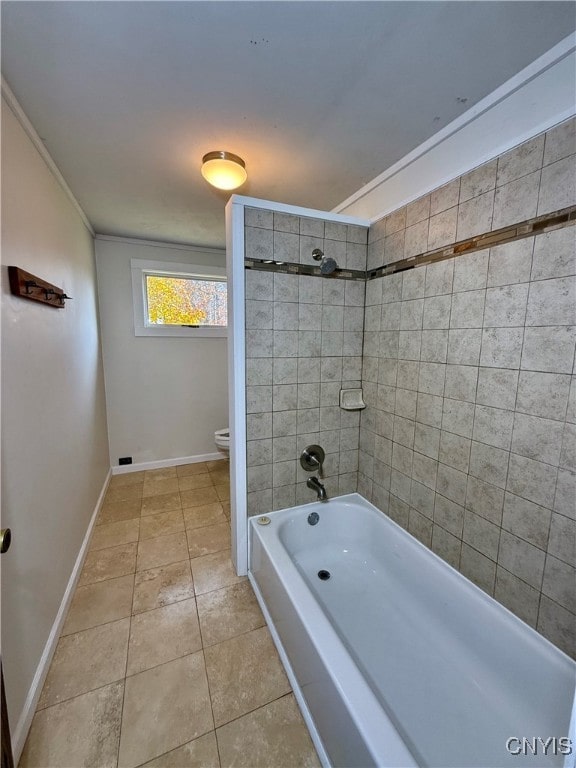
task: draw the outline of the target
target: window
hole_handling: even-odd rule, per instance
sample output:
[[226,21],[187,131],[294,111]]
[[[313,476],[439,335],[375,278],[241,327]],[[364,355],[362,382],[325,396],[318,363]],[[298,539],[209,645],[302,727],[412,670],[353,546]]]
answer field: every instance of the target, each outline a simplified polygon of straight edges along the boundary
[[150,335],[157,336],[225,336],[227,332],[227,291],[225,269],[194,265],[131,260],[134,307],[134,324],[136,336]]

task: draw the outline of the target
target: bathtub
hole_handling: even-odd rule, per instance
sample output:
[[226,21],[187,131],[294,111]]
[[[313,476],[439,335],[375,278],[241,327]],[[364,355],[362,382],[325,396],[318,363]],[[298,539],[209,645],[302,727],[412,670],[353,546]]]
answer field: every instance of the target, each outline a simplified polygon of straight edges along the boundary
[[[576,674],[576,664],[549,642],[504,608],[356,493],[320,502],[249,519],[249,577],[262,607],[321,760],[324,766],[396,768],[418,766],[496,768],[502,766],[573,766],[576,740],[570,729]],[[316,511],[319,522],[310,526],[308,516]]]

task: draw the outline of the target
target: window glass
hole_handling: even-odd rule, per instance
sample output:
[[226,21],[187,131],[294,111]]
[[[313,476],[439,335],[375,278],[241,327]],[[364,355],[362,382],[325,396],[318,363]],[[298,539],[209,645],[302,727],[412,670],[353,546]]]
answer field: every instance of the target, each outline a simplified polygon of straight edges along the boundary
[[146,274],[147,325],[154,326],[169,325],[203,327],[227,327],[227,290],[226,281],[203,278]]
[[[227,293],[226,270],[223,266],[213,266],[181,262],[177,263],[158,260],[131,259],[132,294],[135,336],[195,338],[215,338],[227,336]],[[217,254],[221,261],[224,254]]]

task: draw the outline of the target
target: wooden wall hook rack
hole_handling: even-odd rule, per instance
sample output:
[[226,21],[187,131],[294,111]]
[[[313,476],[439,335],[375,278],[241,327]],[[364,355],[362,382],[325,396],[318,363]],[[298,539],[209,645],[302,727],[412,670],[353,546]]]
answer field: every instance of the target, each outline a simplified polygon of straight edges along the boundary
[[65,308],[65,300],[71,300],[62,289],[15,266],[8,266],[10,289],[12,294],[27,299],[39,302],[55,308]]

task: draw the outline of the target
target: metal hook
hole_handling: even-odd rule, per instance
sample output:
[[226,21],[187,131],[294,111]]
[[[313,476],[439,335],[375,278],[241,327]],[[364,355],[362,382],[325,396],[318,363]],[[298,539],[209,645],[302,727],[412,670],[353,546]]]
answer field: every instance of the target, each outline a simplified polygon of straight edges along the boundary
[[26,294],[30,294],[31,293],[30,288],[40,288],[40,286],[33,280],[27,280],[23,282],[26,288]]

